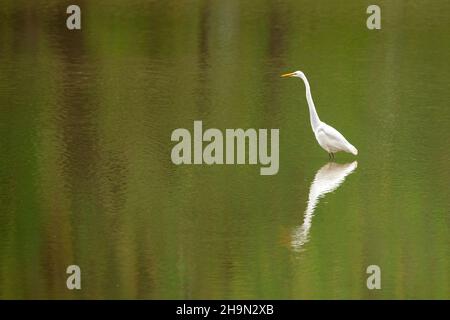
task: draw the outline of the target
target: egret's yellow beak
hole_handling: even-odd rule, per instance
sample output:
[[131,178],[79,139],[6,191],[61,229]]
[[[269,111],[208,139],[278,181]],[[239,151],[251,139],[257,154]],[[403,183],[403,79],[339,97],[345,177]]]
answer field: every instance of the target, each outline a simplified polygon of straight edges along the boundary
[[281,77],[293,77],[295,73],[293,72],[294,73],[289,73],[281,75]]

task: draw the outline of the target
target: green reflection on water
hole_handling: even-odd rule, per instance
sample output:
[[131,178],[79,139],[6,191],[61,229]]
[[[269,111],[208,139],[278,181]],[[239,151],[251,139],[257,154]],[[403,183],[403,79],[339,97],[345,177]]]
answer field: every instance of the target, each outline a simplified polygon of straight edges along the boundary
[[[82,32],[65,30],[65,5],[57,1],[16,2],[0,0],[0,153],[0,298],[9,298],[367,298],[450,298],[449,228],[449,114],[449,1],[379,1],[382,12],[382,31],[369,31],[365,26],[366,1],[184,1],[94,1],[82,3]],[[170,134],[176,127],[192,128],[193,120],[202,120],[205,127],[226,128],[280,128],[280,172],[275,176],[259,176],[259,166],[174,166],[170,160]],[[300,69],[307,74],[320,118],[338,129],[359,149],[358,166],[335,190],[324,195],[315,206],[307,238],[298,251],[293,245],[295,230],[305,222],[309,196],[316,173],[329,162],[327,154],[318,146],[311,131],[302,81],[280,79],[279,74]],[[66,266],[77,263],[82,269],[82,290],[74,293],[66,289]],[[382,271],[382,291],[366,290],[366,266],[378,264]],[[351,163],[356,157],[337,153],[337,164]]]

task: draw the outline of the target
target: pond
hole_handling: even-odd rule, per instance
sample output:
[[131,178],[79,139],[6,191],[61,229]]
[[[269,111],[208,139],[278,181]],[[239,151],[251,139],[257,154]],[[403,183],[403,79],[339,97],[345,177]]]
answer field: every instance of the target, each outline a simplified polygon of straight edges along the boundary
[[[126,1],[86,1],[81,4],[82,30],[66,29],[66,5],[56,0],[27,3],[0,0],[0,298],[39,299],[137,298],[154,299],[450,299],[450,151],[448,147],[450,135],[450,42],[449,1],[376,1],[381,9],[381,30],[370,30],[366,27],[367,5],[360,1]],[[276,174],[260,175],[260,164],[175,165],[171,160],[173,130],[192,127],[195,120],[223,132],[230,128],[279,129],[279,166]],[[303,81],[279,76],[299,69],[307,75],[320,119],[335,127],[358,149],[358,155],[337,153],[333,162],[317,143],[311,128]],[[72,264],[81,268],[81,290],[68,290],[66,268]],[[375,265],[381,270],[381,289],[369,290],[367,267]]]

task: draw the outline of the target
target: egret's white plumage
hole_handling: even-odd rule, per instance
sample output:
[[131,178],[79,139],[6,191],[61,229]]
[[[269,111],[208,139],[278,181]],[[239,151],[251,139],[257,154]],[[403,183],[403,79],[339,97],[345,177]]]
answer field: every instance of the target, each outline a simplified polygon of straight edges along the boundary
[[306,97],[309,109],[311,126],[317,140],[320,146],[329,153],[331,157],[334,157],[334,153],[341,151],[347,152],[356,155],[358,154],[358,150],[350,143],[346,139],[341,133],[334,128],[320,120],[317,113],[312,97],[309,83],[304,73],[300,71],[296,71],[296,72],[285,74],[281,77],[298,77],[304,81],[306,92]]

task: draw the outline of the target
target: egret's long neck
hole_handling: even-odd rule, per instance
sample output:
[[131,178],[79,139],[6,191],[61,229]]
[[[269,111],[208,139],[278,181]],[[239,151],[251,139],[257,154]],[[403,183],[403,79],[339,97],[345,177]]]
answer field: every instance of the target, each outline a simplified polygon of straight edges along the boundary
[[320,123],[320,119],[319,118],[312,98],[310,86],[308,81],[306,77],[304,75],[301,79],[304,81],[306,92],[306,97],[309,108],[310,118],[311,125],[314,132],[316,130]]

